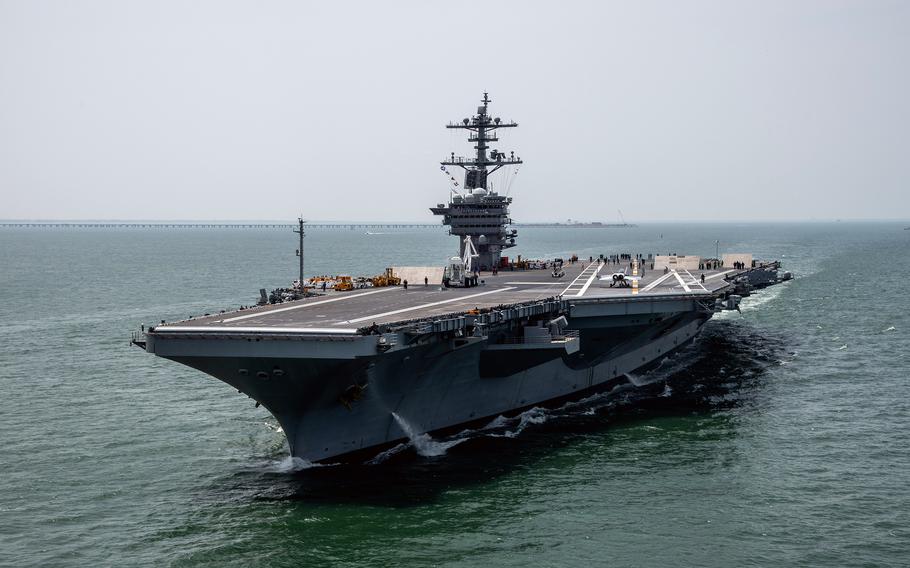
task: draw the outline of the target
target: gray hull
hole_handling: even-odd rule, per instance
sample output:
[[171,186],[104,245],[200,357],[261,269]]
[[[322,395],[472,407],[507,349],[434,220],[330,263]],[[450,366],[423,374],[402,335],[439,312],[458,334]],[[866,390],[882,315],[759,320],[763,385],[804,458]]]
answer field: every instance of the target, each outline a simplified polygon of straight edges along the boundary
[[[312,462],[368,455],[407,438],[407,434],[393,417],[393,411],[419,432],[443,431],[550,401],[581,396],[594,390],[608,389],[625,380],[623,375],[658,361],[677,348],[692,340],[712,313],[694,308],[676,312],[654,312],[643,315],[607,315],[569,318],[568,328],[578,331],[580,345],[572,354],[566,349],[528,345],[497,350],[490,337],[440,341],[356,357],[331,357],[331,346],[325,346],[327,356],[316,358],[298,341],[213,340],[212,346],[199,345],[200,339],[192,340],[191,354],[184,355],[178,342],[156,346],[158,354],[198,369],[227,383],[263,404],[278,419],[287,437],[292,455]],[[352,345],[339,345],[340,352],[349,353]]]

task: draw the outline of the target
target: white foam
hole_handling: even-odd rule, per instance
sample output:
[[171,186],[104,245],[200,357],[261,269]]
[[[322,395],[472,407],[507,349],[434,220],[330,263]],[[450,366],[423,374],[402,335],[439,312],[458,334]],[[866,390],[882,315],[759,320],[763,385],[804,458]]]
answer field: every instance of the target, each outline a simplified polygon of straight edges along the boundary
[[266,427],[268,429],[273,432],[278,433],[283,433],[283,430],[281,426],[277,424],[274,424],[270,422],[263,422],[263,423]]
[[533,424],[542,424],[548,420],[549,416],[545,409],[538,407],[534,407],[509,420],[507,418],[507,423],[517,421],[518,423],[513,430],[507,430],[500,434],[488,434],[492,437],[498,437],[513,438],[519,435],[529,426]]
[[507,425],[511,420],[502,415],[500,415],[495,418],[489,423],[483,427],[483,430],[493,429],[503,427]]
[[266,467],[267,470],[278,473],[293,473],[313,468],[324,467],[333,464],[322,464],[314,463],[299,457],[289,456],[281,460],[269,462]]
[[743,299],[740,305],[740,312],[746,312],[753,311],[778,298],[785,287],[785,283],[769,288],[763,289]]
[[413,426],[396,413],[391,413],[395,420],[409,439],[416,452],[423,457],[434,457],[444,455],[448,449],[466,440],[468,438],[459,438],[443,442],[438,441],[432,438],[429,434],[417,432]]
[[421,434],[411,440],[412,444],[419,455],[423,457],[433,457],[445,455],[447,450],[467,440],[467,438],[460,438],[442,442],[435,440],[427,434]]
[[647,385],[648,381],[642,380],[640,376],[636,374],[628,371],[625,375],[632,384],[637,387],[641,387]]

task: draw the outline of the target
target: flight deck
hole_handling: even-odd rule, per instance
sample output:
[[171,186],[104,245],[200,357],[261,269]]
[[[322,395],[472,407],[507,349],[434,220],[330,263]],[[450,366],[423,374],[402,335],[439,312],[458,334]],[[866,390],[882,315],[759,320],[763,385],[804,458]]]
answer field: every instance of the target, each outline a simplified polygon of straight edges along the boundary
[[220,327],[238,331],[291,331],[329,333],[351,333],[374,324],[383,325],[526,303],[555,298],[566,300],[604,301],[615,300],[625,302],[671,297],[707,298],[714,297],[732,285],[726,280],[746,271],[730,269],[683,271],[644,270],[644,275],[638,278],[636,287],[616,283],[611,276],[616,272],[629,272],[628,264],[596,261],[589,263],[579,262],[563,265],[564,276],[554,277],[550,269],[504,270],[495,275],[490,272],[479,272],[478,286],[449,288],[438,285],[411,284],[406,289],[402,286],[358,289],[350,291],[328,291],[304,299],[197,318],[157,326],[156,330],[212,331]]

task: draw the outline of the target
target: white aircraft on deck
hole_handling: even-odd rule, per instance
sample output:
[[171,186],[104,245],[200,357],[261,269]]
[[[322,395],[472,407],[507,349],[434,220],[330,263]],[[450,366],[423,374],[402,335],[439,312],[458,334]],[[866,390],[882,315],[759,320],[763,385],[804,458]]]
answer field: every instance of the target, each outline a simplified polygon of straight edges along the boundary
[[615,272],[611,275],[600,276],[599,281],[610,281],[610,287],[618,286],[621,287],[631,287],[633,283],[640,281],[641,277],[637,276],[627,275],[625,269],[620,272]]

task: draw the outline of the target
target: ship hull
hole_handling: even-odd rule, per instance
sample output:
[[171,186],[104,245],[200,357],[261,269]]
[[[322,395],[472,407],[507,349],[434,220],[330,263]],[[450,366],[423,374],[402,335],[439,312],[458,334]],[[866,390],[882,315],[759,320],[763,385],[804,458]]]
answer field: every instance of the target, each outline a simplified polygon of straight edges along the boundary
[[[522,164],[520,157],[489,149],[498,130],[518,126],[487,114],[488,96],[486,92],[476,115],[446,126],[467,131],[477,153],[472,159],[452,156],[440,164],[465,170],[464,191],[453,191],[449,203],[430,208],[458,238],[460,256],[449,262],[443,286],[430,285],[430,277],[439,267],[416,267],[424,286],[402,279],[400,289],[392,272],[358,281],[369,289],[352,290],[346,285],[312,294],[277,290],[270,298],[273,303],[157,325],[133,335],[133,343],[154,354],[196,368],[227,383],[265,406],[281,424],[293,456],[316,462],[372,452],[423,433],[444,432],[523,409],[617,387],[633,372],[654,363],[693,339],[715,311],[734,309],[751,287],[776,284],[778,263],[754,263],[749,255],[734,255],[732,268],[715,259],[675,255],[616,254],[543,261],[502,262],[501,252],[515,245],[517,230],[509,228],[511,198],[491,190],[486,177],[504,166]],[[304,221],[298,220],[300,271],[302,281]]]
[[568,328],[579,331],[580,347],[575,353],[554,349],[492,350],[489,339],[461,342],[436,342],[404,350],[353,358],[297,358],[291,345],[287,350],[273,344],[267,349],[221,343],[211,350],[194,348],[205,355],[158,354],[200,370],[227,383],[264,405],[279,421],[287,437],[291,455],[313,462],[366,458],[408,438],[401,419],[415,432],[446,433],[536,406],[584,397],[595,391],[608,391],[628,382],[625,375],[655,363],[694,338],[712,313],[700,311],[667,313],[644,321],[621,317],[591,317],[570,319]]

